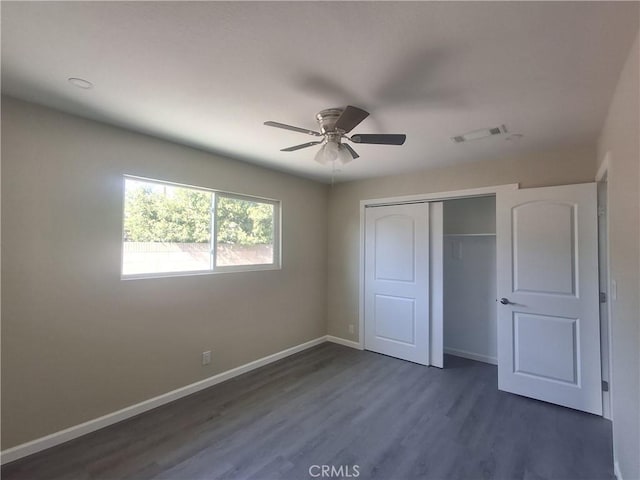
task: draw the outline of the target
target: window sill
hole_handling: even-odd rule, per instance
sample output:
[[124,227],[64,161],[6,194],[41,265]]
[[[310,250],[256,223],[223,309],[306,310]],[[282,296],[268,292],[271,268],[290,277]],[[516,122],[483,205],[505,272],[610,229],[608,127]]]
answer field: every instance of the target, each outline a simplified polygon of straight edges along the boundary
[[255,265],[237,266],[219,267],[215,270],[203,270],[191,271],[169,272],[148,273],[132,274],[122,274],[120,279],[125,281],[130,280],[165,278],[178,277],[188,277],[208,275],[214,275],[234,273],[243,273],[265,271],[282,270],[282,266],[269,264],[270,265]]

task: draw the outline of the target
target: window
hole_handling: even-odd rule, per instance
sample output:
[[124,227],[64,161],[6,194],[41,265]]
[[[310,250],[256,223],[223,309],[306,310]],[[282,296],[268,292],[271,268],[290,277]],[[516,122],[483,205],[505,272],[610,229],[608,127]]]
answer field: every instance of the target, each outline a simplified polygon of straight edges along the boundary
[[279,202],[251,197],[177,185],[125,176],[122,276],[128,277],[207,272],[221,272],[255,270],[279,268]]

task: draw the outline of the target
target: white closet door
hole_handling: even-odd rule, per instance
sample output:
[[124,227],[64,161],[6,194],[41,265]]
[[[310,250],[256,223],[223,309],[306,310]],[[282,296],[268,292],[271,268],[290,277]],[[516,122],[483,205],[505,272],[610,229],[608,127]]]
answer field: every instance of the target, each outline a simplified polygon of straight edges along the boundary
[[517,190],[497,193],[497,259],[498,311],[498,389],[601,415],[602,411],[598,289],[596,184],[582,184],[565,186]]
[[425,203],[375,207],[365,209],[365,349],[425,365],[429,363],[429,205]]
[[430,308],[429,330],[430,344],[430,366],[444,368],[444,228],[443,221],[444,217],[443,202],[429,202],[429,243],[430,257],[429,261],[430,277],[430,294],[429,298]]

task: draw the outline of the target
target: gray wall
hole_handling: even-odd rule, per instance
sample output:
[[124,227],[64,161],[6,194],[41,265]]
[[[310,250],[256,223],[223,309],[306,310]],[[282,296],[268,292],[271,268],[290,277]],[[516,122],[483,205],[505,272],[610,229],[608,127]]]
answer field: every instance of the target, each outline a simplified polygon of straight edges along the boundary
[[[589,182],[594,181],[595,169],[595,145],[534,154],[527,156],[486,161],[435,169],[409,174],[343,183],[332,187],[329,199],[328,286],[328,334],[356,341],[358,339],[359,285],[359,200],[414,194],[448,191],[520,182],[521,188]],[[354,334],[350,334],[348,329],[349,323],[355,326]]]
[[611,300],[612,368],[612,377],[611,381],[614,454],[623,479],[640,479],[640,473],[640,281],[639,276],[640,260],[639,256],[640,244],[639,220],[640,210],[639,179],[640,151],[639,90],[640,50],[637,37],[619,80],[598,145],[598,164],[609,154],[611,166],[608,177],[610,271],[611,279],[617,282],[617,300]]
[[[8,98],[2,98],[2,448],[5,449],[119,409],[245,363],[326,334],[327,186],[246,164]],[[121,281],[120,276],[123,194],[124,173],[282,200],[283,270]],[[212,366],[200,366],[200,353],[212,349]]]

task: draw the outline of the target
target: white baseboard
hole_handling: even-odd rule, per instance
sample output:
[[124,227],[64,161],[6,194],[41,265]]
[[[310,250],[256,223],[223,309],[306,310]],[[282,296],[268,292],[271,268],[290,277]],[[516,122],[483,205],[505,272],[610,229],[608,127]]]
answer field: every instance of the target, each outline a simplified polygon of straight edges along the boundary
[[497,358],[475,353],[462,350],[444,347],[444,353],[473,360],[482,362],[494,365],[497,365]]
[[620,469],[619,462],[615,460],[614,461],[614,475],[615,475],[617,480],[623,480],[622,473],[621,475]]
[[326,335],[304,343],[264,357],[224,372],[133,405],[100,417],[11,448],[0,452],[0,464],[4,464],[55,446],[127,419],[139,414],[197,392],[289,356],[330,340]]
[[331,335],[327,335],[326,338],[327,341],[330,342],[353,348],[360,350],[362,350],[361,346],[360,346],[359,342],[349,340],[341,338],[342,337],[336,337]]

